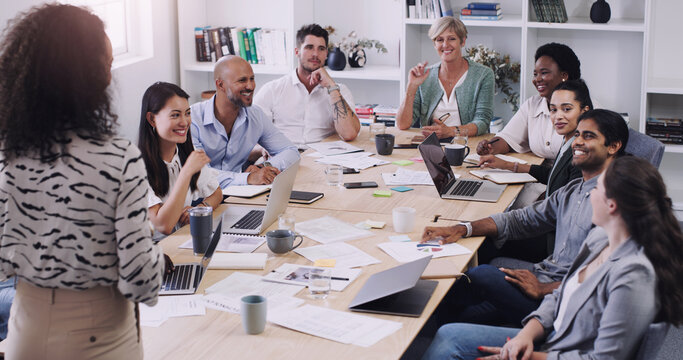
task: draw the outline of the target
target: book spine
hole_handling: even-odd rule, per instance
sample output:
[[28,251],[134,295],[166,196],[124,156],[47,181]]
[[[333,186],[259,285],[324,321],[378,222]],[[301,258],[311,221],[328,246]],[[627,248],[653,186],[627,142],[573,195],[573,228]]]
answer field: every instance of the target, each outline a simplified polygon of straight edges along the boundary
[[242,37],[244,45],[245,53],[245,58],[248,62],[253,63],[251,57],[251,51],[250,47],[248,29],[244,28],[242,30]]
[[567,22],[568,20],[568,16],[565,5],[564,0],[558,0],[560,5],[561,15],[562,22]]
[[236,29],[237,34],[238,38],[239,52],[240,57],[248,61],[247,54],[245,46],[245,42],[243,29]]
[[254,39],[256,51],[258,58],[258,63],[261,64],[266,64],[265,57],[262,34],[263,36],[263,29],[259,29],[254,32]]
[[203,34],[204,42],[204,49],[206,58],[205,62],[206,61],[210,62],[212,59],[211,60],[211,55],[209,30],[208,26],[202,30]]
[[220,40],[220,36],[217,28],[213,29],[209,29],[209,33],[211,37],[211,41],[212,61],[216,61],[221,58],[223,54],[222,53]]
[[488,16],[494,16],[501,15],[502,13],[501,9],[497,10],[490,10],[466,9],[462,9],[460,14],[463,15],[467,15]]
[[554,0],[554,7],[557,20],[559,23],[563,23],[567,21],[567,20],[563,18],[563,16],[561,6],[560,4],[562,0]]
[[467,6],[468,9],[472,9],[491,10],[496,10],[500,8],[500,4],[498,3],[491,3],[475,2],[473,3],[469,3]]
[[450,4],[450,0],[440,0],[440,4],[442,16],[453,16],[453,10]]
[[496,16],[484,16],[466,15],[460,15],[460,19],[463,20],[498,20],[502,19],[502,15]]
[[230,27],[230,33],[233,50],[233,55],[240,55],[239,41],[238,32],[236,28],[237,27]]
[[223,56],[231,54],[230,53],[228,42],[229,43],[228,37],[226,33],[226,28],[221,27],[219,30],[220,43],[221,47],[221,52]]
[[538,22],[544,22],[544,20],[542,12],[540,8],[539,1],[540,0],[531,0],[534,11]]
[[254,35],[255,31],[259,29],[260,28],[252,28],[247,31],[249,43],[249,47],[251,54],[251,63],[254,64],[258,64],[258,58]]
[[195,41],[196,59],[199,63],[205,61],[203,55],[203,49],[204,45],[202,28],[200,27],[195,27],[194,31],[195,37]]

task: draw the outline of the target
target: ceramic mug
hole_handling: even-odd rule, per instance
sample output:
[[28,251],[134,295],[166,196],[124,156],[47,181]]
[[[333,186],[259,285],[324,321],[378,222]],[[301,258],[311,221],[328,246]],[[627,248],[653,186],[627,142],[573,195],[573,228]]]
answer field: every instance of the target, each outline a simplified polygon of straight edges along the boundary
[[[273,230],[266,233],[267,244],[270,250],[274,253],[279,254],[283,254],[288,252],[300,246],[303,241],[303,236],[296,234],[293,230],[280,229],[278,230]],[[294,241],[296,238],[300,238],[299,244],[294,245]]]

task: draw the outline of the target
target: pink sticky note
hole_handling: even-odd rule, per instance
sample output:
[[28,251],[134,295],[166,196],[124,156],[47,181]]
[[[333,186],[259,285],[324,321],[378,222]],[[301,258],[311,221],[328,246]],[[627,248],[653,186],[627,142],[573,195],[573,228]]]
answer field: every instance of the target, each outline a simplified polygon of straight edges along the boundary
[[423,159],[420,157],[414,157],[410,159],[410,160],[418,162],[423,162]]

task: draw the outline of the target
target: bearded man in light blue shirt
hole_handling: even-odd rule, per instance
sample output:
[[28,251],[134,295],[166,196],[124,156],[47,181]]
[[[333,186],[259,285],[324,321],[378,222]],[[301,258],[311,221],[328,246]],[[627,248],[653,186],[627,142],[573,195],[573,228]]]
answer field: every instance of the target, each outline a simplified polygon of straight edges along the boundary
[[[211,99],[191,105],[192,118],[191,131],[194,147],[205,151],[211,160],[210,166],[219,171],[218,180],[222,188],[232,185],[261,184],[270,184],[278,174],[299,159],[299,153],[294,144],[275,128],[271,121],[258,106],[251,107],[255,87],[254,74],[250,64],[238,56],[229,55],[219,59],[214,68],[216,95]],[[257,143],[272,156],[262,165],[251,165],[243,170],[251,151]]]

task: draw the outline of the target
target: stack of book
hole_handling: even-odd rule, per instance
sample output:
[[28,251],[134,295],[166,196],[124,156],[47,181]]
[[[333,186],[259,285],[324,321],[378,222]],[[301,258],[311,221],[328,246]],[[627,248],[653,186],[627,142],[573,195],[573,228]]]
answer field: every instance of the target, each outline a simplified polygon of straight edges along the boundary
[[460,20],[484,20],[495,21],[499,20],[503,17],[501,8],[499,3],[477,2],[473,2],[468,4],[465,8],[461,9],[460,16]]
[[387,127],[391,126],[395,126],[395,122],[398,109],[397,107],[388,106],[382,105],[375,105],[374,110],[375,122],[383,122]]
[[560,23],[564,23],[568,21],[567,11],[563,0],[531,0],[534,11],[536,15],[537,21],[541,22]]
[[664,143],[679,144],[683,144],[683,120],[681,119],[648,117],[646,123],[646,134]]
[[415,19],[434,19],[445,16],[453,16],[454,14],[449,0],[407,0],[408,12],[408,17]]
[[360,121],[361,125],[368,125],[374,122],[374,108],[379,104],[367,104],[363,105],[357,105],[355,109],[356,114]]
[[254,28],[222,27],[214,28],[208,27],[195,27],[194,31],[195,35],[196,61],[201,62],[214,62],[227,54],[238,55],[253,64],[280,65],[286,65],[285,32],[281,30]]

